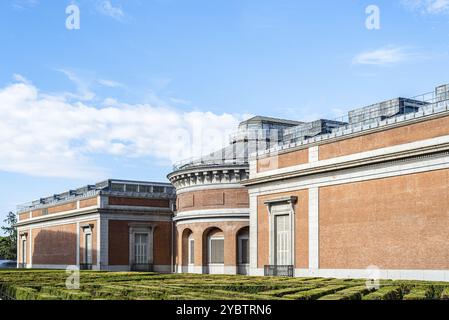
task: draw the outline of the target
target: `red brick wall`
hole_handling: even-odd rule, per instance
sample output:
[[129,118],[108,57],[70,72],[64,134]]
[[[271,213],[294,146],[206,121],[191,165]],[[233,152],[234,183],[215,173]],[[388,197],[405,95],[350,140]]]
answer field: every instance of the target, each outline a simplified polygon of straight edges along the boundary
[[97,197],[93,197],[95,198],[92,198],[84,200],[80,200],[80,204],[79,207],[82,208],[90,207],[98,205],[97,204]]
[[17,220],[21,221],[28,220],[30,216],[30,212],[23,212],[25,213],[20,213],[19,215],[19,219]]
[[154,232],[154,244],[153,248],[154,248],[153,252],[154,256],[154,264],[159,265],[171,265],[171,254],[172,232],[172,222],[159,222]]
[[449,169],[430,172],[320,188],[319,194],[320,248],[320,268],[329,269],[364,269],[371,265],[384,269],[449,269],[449,248],[447,244],[449,227]]
[[57,213],[68,211],[75,210],[77,209],[77,205],[76,201],[74,202],[69,203],[62,205],[60,205],[48,208],[48,214],[52,214]]
[[319,146],[319,159],[324,160],[336,157],[373,150],[381,148],[413,142],[437,137],[447,135],[449,134],[449,117],[444,117],[395,128],[375,133],[368,134]]
[[259,159],[257,162],[257,171],[260,173],[273,170],[280,169],[292,166],[308,163],[309,159],[309,149],[304,149],[295,151],[285,153],[275,156]]
[[[109,265],[129,265],[129,223],[139,223],[134,221],[125,221],[109,220]],[[171,265],[171,222],[154,222],[155,227],[154,234],[153,252],[154,264],[163,265]]]
[[72,265],[76,265],[76,246],[77,242],[76,239],[77,235],[76,228],[76,224],[69,224],[58,226],[33,229],[31,237],[32,237],[32,250],[33,264],[41,264]]
[[242,187],[237,189],[215,189],[198,191],[183,193],[178,196],[178,212],[207,209],[230,208],[249,208],[249,200],[248,191]]
[[116,221],[110,220],[108,233],[109,239],[109,265],[129,265],[129,229],[128,222],[124,221]]
[[109,200],[109,205],[130,206],[134,206],[155,207],[168,208],[170,207],[169,202],[169,200],[165,199],[154,199],[134,198],[114,197],[110,197]]
[[42,210],[33,210],[32,213],[32,217],[34,218],[42,216]]

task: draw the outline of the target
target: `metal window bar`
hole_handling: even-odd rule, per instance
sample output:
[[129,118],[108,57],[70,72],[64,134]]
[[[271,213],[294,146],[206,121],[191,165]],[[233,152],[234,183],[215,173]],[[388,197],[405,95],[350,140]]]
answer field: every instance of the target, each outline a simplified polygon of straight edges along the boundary
[[131,266],[131,271],[140,272],[153,272],[154,269],[153,264],[136,263],[132,263]]
[[266,265],[264,268],[264,274],[265,276],[284,277],[294,277],[294,266],[292,265]]
[[93,265],[90,263],[84,263],[80,264],[80,270],[93,270]]

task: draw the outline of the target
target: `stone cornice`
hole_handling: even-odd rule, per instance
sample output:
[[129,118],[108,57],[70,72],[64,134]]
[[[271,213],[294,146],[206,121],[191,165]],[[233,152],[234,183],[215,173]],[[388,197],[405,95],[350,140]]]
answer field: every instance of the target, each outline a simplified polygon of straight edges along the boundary
[[357,167],[374,164],[416,157],[441,153],[449,151],[449,143],[444,143],[436,145],[429,146],[387,154],[353,160],[343,161],[337,161],[333,164],[320,165],[318,161],[317,165],[299,170],[271,175],[247,180],[242,182],[242,185],[247,186],[252,186],[264,183],[280,180],[312,175]]
[[201,219],[219,218],[236,219],[246,218],[249,219],[249,209],[246,209],[247,213],[226,213],[222,214],[218,213],[202,213],[201,211],[197,214],[181,215],[175,216],[173,219],[175,222],[186,221]]
[[249,165],[238,165],[236,166],[226,166],[202,168],[198,168],[174,172],[168,176],[169,179],[178,191],[187,188],[212,185],[211,186],[222,184],[238,184],[243,180],[249,179]]
[[76,210],[68,212],[63,213],[51,214],[21,221],[14,225],[16,227],[20,227],[44,222],[57,220],[66,218],[79,216],[86,215],[94,213],[99,213],[99,209],[97,207],[84,210]]

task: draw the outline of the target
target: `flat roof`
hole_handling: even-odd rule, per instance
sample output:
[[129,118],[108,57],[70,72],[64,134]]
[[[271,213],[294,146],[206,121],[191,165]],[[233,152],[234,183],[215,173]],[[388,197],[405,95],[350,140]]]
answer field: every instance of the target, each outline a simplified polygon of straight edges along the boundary
[[[160,182],[139,181],[116,179],[108,179],[92,185],[87,185],[74,189],[68,190],[64,192],[19,205],[17,207],[18,212],[24,212],[39,208],[55,205],[65,202],[83,198],[96,196],[102,192],[108,192],[121,193],[125,195],[162,194],[171,195],[175,195],[175,188],[170,183]],[[137,189],[127,190],[127,185],[137,187]],[[159,190],[155,191],[153,187],[164,187],[163,191]],[[148,187],[142,190],[141,186]],[[119,190],[121,186],[123,190]]]

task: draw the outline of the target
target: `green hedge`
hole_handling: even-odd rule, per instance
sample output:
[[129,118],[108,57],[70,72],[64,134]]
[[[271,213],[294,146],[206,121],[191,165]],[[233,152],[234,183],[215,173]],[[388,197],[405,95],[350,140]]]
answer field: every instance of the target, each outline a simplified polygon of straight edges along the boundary
[[427,287],[415,287],[411,289],[409,293],[408,293],[403,296],[403,300],[424,300],[429,299],[429,293],[430,295],[429,288]]
[[285,295],[284,298],[292,299],[297,300],[314,300],[326,295],[332,294],[338,291],[346,288],[346,286],[342,285],[329,285],[331,286],[326,286],[319,288],[309,290],[300,292],[293,294]]
[[315,285],[305,285],[302,287],[284,288],[280,289],[272,290],[261,292],[258,294],[263,295],[277,297],[282,297],[286,295],[293,294],[303,291],[311,290],[317,288],[317,286]]
[[365,280],[348,280],[313,278],[289,278],[218,275],[169,274],[117,272],[113,273],[93,271],[82,271],[80,275],[80,290],[67,290],[65,283],[67,276],[66,271],[36,270],[6,270],[0,272],[0,296],[23,300],[122,300],[126,299],[139,300],[165,300],[170,299],[207,300],[211,299],[222,300],[258,300],[287,299],[308,300],[317,299],[326,300],[373,299],[377,300],[396,299],[414,300],[423,299],[449,299],[449,285],[444,283],[425,281],[381,281],[381,288],[375,292],[370,292],[365,286]]
[[361,300],[363,296],[373,291],[374,291],[374,289],[370,289],[365,286],[367,285],[363,286],[357,286],[348,288],[329,295],[325,295],[318,300]]
[[403,295],[403,290],[401,286],[385,286],[387,287],[382,287],[378,290],[374,292],[367,295],[363,296],[363,300],[401,300]]

